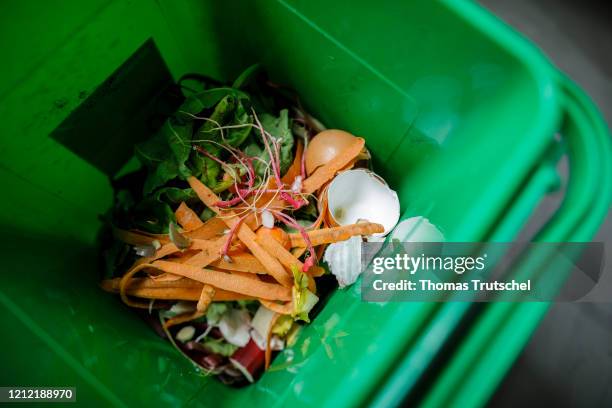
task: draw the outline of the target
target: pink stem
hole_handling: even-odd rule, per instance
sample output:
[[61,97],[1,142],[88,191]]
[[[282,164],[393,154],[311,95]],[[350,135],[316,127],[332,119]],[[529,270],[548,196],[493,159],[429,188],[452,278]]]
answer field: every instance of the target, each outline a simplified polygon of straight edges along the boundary
[[246,159],[247,165],[247,169],[249,177],[248,182],[247,181],[248,188],[252,188],[254,184],[255,178],[255,171],[253,165],[253,158],[248,158]]
[[296,210],[302,207],[307,202],[304,200],[297,200],[291,196],[288,192],[284,191],[280,193],[280,198],[292,206]]
[[[235,149],[228,145],[224,146],[228,149],[234,152],[238,156],[243,156],[245,161],[241,158],[237,158],[241,165],[247,168],[247,172],[249,176],[248,182],[248,186],[252,187],[254,183],[255,175],[254,169],[252,163],[253,158],[245,157],[243,152]],[[194,144],[193,148],[197,151],[220,164],[222,166],[227,166],[229,165],[218,158],[212,155],[200,146]]]
[[298,230],[306,243],[309,254],[307,258],[304,263],[302,271],[306,272],[314,265],[316,261],[314,248],[306,230],[294,219],[283,213],[275,210],[271,210],[272,213],[285,224]]
[[200,153],[204,155],[212,160],[216,161],[218,163],[222,166],[227,166],[227,163],[224,162],[216,157],[212,155],[203,148],[200,146],[195,145],[193,148]]
[[225,258],[229,256],[227,255],[232,243],[233,237],[244,219],[249,215],[247,214],[238,219],[238,221],[230,228],[227,239],[224,245],[221,250],[221,255]]
[[229,200],[223,201],[219,201],[215,203],[215,206],[219,208],[228,208],[238,204],[244,199],[250,195],[252,191],[248,191],[247,190],[245,195],[239,195]]
[[[255,189],[251,191],[253,192],[251,193],[278,193],[276,192],[281,193],[285,192],[286,193],[290,193],[291,191],[292,190],[284,189]],[[240,192],[243,194],[247,193],[250,190],[246,189],[240,189]]]

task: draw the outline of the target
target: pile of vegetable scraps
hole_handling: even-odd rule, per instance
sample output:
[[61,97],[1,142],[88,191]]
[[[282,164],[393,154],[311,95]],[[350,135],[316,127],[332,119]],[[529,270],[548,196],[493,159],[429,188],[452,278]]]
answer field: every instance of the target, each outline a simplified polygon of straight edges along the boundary
[[112,236],[105,248],[106,274],[100,285],[104,290],[119,294],[124,303],[139,310],[161,334],[204,372],[214,374],[226,384],[241,385],[254,381],[269,365],[274,353],[290,345],[302,323],[309,322],[309,314],[322,296],[318,285],[333,273],[342,287],[354,282],[360,269],[356,253],[364,236],[373,239],[389,233],[400,217],[397,196],[381,179],[369,170],[370,158],[363,139],[341,130],[328,130],[300,106],[299,99],[290,91],[267,80],[257,67],[251,67],[229,86],[198,76],[184,87],[185,100],[154,136],[134,148],[140,167],[114,180],[115,202],[109,222]]

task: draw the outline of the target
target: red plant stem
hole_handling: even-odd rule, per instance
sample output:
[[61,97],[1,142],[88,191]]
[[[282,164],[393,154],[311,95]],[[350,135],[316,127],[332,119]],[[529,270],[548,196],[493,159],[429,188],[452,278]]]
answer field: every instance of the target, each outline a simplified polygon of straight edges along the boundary
[[252,188],[254,184],[255,178],[255,172],[253,164],[253,158],[248,157],[250,158],[246,158],[247,166],[247,170],[249,177],[247,184],[248,188]]
[[299,231],[307,246],[309,254],[303,265],[302,272],[307,272],[316,262],[315,253],[314,248],[306,230],[293,218],[279,211],[273,210],[268,210],[285,224],[298,230]]
[[296,210],[302,207],[306,202],[305,200],[296,200],[287,192],[284,191],[280,193],[280,198],[292,206]]
[[[240,199],[235,203],[237,203],[241,200],[243,200],[251,194],[253,193],[253,189],[255,178],[255,173],[254,168],[252,164],[253,158],[249,157],[245,157],[246,164],[245,166],[247,170],[248,177],[247,184],[247,189],[241,189],[236,185],[236,192]],[[244,165],[242,161],[240,162]]]
[[[287,193],[291,193],[291,190],[285,189],[254,189],[249,192],[254,194],[261,193],[272,193],[270,194],[279,193],[283,193],[283,192]],[[250,191],[249,190],[245,188],[244,189],[240,189],[240,194],[244,194]]]
[[238,204],[243,200],[248,197],[251,193],[251,191],[246,191],[245,195],[238,194],[238,196],[226,201],[219,201],[215,203],[215,206],[221,208],[228,208]]
[[242,222],[248,215],[249,214],[246,214],[238,219],[238,221],[231,227],[226,241],[224,245],[221,250],[221,254],[224,258],[229,256],[228,255],[229,249],[230,249],[233,238],[237,230],[240,226]]
[[[233,152],[238,156],[244,156],[243,158],[238,157],[237,159],[243,167],[247,168],[247,174],[250,176],[247,182],[249,187],[252,187],[254,183],[255,175],[254,169],[252,163],[253,158],[245,156],[244,153],[228,145],[224,145],[227,149]],[[218,158],[212,155],[200,146],[194,144],[193,148],[197,151],[220,164],[222,166],[230,166]]]
[[227,166],[229,165],[218,158],[212,155],[203,148],[201,146],[195,145],[194,144],[193,148],[200,153],[213,160],[220,164],[223,168],[223,166]]
[[[255,176],[254,168],[252,164],[253,158],[245,157],[246,165],[241,158],[237,158],[243,166],[247,169],[248,178],[247,183],[248,189],[244,190],[236,189],[238,196],[230,200],[217,202],[215,205],[220,208],[226,208],[231,207],[239,203],[246,198],[252,193],[251,190],[254,184]],[[216,157],[212,155],[199,145],[192,146],[195,150],[218,163],[222,166],[227,166],[229,165]],[[236,150],[240,154],[244,154],[241,152]],[[227,148],[231,150],[231,147]]]

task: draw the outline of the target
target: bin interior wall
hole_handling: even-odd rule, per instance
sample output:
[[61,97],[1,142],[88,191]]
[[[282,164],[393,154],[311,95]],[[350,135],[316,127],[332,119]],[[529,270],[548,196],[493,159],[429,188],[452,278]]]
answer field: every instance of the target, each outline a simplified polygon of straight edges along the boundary
[[[419,332],[420,325],[436,311],[433,304],[368,304],[360,302],[357,288],[336,292],[315,322],[302,331],[290,369],[272,370],[257,385],[237,391],[195,376],[190,366],[112,296],[103,293],[96,287],[99,259],[94,240],[101,224],[99,218],[112,204],[112,191],[106,174],[48,136],[82,103],[96,103],[86,98],[145,43],[152,40],[174,79],[189,71],[229,80],[250,63],[262,62],[275,81],[295,88],[307,108],[330,127],[343,128],[366,138],[375,160],[375,168],[399,191],[405,215],[428,215],[452,241],[484,238],[546,145],[555,115],[548,105],[555,91],[543,78],[546,69],[524,64],[529,53],[504,36],[490,37],[486,24],[473,25],[449,3],[424,1],[401,2],[379,1],[375,10],[369,1],[336,2],[310,1],[255,1],[251,2],[110,0],[1,3],[0,38],[10,41],[3,49],[5,62],[0,80],[0,116],[4,127],[0,140],[0,182],[4,192],[0,207],[4,283],[0,291],[0,302],[5,308],[6,329],[0,343],[6,351],[4,375],[16,384],[79,385],[79,398],[105,396],[109,401],[173,403],[191,396],[202,402],[219,401],[265,406],[300,401],[310,405],[357,402],[376,390],[376,383]],[[101,127],[109,120],[103,116],[98,119]]]

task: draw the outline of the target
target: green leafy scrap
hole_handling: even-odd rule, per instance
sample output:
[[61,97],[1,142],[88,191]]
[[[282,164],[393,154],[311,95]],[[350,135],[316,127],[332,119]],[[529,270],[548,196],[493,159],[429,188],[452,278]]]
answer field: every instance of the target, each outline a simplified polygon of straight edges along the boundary
[[212,302],[209,306],[206,312],[206,317],[208,324],[215,325],[221,320],[222,315],[228,311],[229,307],[227,303],[223,302]]
[[307,275],[300,271],[298,267],[293,264],[291,268],[294,279],[294,285],[292,289],[292,293],[294,308],[291,316],[296,320],[302,320],[308,323],[310,322],[308,314],[310,311],[319,300],[317,296],[308,289],[308,279]]
[[132,222],[136,228],[152,233],[161,234],[167,233],[169,224],[176,222],[175,214],[170,205],[151,196],[149,196],[136,205],[132,210],[131,213]]
[[222,339],[213,339],[207,337],[200,343],[213,353],[228,357],[232,356],[239,347],[228,342]]
[[[199,211],[201,219],[205,220],[214,215],[210,209],[202,209],[201,204],[193,191],[184,180],[191,175],[197,177],[217,194],[223,194],[232,187],[237,177],[245,174],[244,167],[236,163],[233,156],[223,145],[242,150],[247,155],[262,159],[255,162],[256,170],[261,178],[267,165],[260,160],[269,161],[269,156],[263,147],[261,136],[254,131],[253,101],[271,97],[264,87],[254,81],[260,70],[255,66],[250,68],[234,82],[234,87],[221,87],[208,89],[189,95],[177,110],[150,139],[135,146],[135,156],[143,164],[141,191],[132,190],[131,202],[127,197],[117,196],[118,205],[114,210],[113,223],[124,228],[136,228],[152,233],[167,233],[169,224],[175,222],[174,210],[182,201]],[[280,144],[280,155],[281,173],[285,172],[292,162],[292,151],[294,142],[288,110],[283,108],[277,116],[264,110],[258,113],[262,125]],[[206,155],[197,150],[195,146],[206,151]],[[246,89],[255,94],[248,95]]]
[[[258,114],[261,124],[265,131],[280,142],[280,169],[281,175],[285,173],[290,166],[293,160],[293,154],[294,138],[291,129],[291,124],[288,115],[288,109],[282,109],[278,117],[267,113]],[[247,154],[252,155],[259,158],[254,165],[256,174],[262,178],[265,172],[266,164],[271,160],[267,150],[263,146],[263,140],[258,142],[249,144],[246,149]],[[261,132],[256,131],[257,137],[261,140]]]

